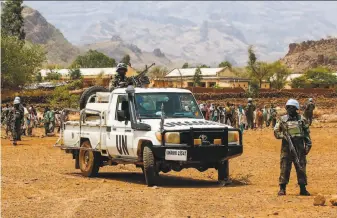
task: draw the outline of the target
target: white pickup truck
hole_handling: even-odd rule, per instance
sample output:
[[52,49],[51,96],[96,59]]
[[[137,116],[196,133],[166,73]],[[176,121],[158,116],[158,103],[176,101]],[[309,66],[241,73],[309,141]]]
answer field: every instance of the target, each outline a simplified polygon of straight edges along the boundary
[[190,90],[171,88],[136,88],[130,86],[126,88],[119,88],[109,92],[96,93],[95,100],[87,103],[85,108],[80,111],[80,121],[68,121],[63,123],[59,141],[55,144],[68,153],[72,153],[76,169],[80,169],[84,176],[92,177],[97,175],[100,167],[108,165],[127,164],[133,164],[143,169],[147,186],[155,185],[160,172],[179,171],[185,168],[195,168],[202,172],[210,168],[218,169],[218,181],[225,182],[228,178],[228,160],[242,154],[243,150],[241,131],[226,125],[205,120]]

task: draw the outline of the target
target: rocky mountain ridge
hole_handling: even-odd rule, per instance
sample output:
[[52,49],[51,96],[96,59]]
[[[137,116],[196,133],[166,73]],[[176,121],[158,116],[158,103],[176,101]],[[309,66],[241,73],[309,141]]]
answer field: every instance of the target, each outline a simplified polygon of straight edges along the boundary
[[28,7],[24,7],[22,12],[24,20],[24,29],[26,33],[26,40],[27,40],[33,43],[42,45],[47,53],[47,59],[48,63],[67,65],[71,63],[80,52],[80,50],[69,42],[58,29],[47,21],[38,11]]
[[324,66],[332,70],[337,71],[337,38],[331,38],[327,39],[323,39],[315,41],[314,40],[310,40],[299,43],[293,43],[289,44],[289,50],[285,57],[280,60],[286,64],[289,68],[295,72],[303,72],[308,69],[320,66]]

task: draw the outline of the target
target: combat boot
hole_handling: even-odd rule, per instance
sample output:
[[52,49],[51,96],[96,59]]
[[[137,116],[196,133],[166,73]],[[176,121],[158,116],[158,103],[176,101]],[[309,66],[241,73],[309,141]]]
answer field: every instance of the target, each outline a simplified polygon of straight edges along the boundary
[[300,185],[300,195],[305,196],[310,196],[310,193],[306,190],[306,186],[304,185]]
[[286,195],[286,184],[280,184],[280,189],[278,193],[278,196],[281,196]]

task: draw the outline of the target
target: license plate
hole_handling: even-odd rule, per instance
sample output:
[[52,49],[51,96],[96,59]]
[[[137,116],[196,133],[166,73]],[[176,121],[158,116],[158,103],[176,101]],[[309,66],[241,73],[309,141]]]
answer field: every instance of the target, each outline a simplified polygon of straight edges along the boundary
[[182,150],[170,149],[166,149],[165,154],[165,160],[169,160],[182,161],[187,161],[187,150]]

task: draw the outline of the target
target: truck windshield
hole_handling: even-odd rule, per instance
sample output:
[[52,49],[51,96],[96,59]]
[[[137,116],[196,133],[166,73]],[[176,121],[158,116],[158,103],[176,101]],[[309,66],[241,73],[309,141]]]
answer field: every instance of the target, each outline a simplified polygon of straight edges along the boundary
[[194,118],[201,119],[203,118],[198,106],[192,94],[190,93],[135,93],[136,101],[136,108],[138,117],[144,119],[159,119],[161,116],[161,107],[163,103],[164,109],[165,118]]

